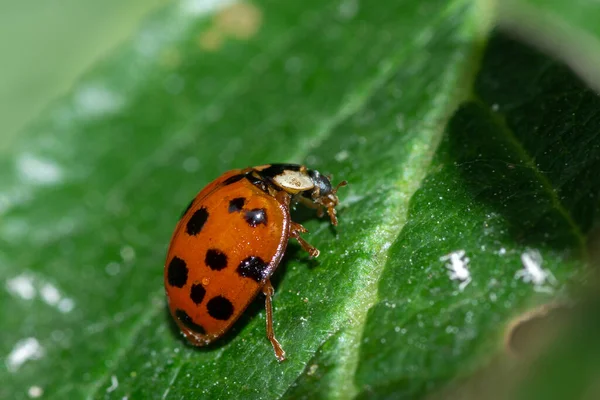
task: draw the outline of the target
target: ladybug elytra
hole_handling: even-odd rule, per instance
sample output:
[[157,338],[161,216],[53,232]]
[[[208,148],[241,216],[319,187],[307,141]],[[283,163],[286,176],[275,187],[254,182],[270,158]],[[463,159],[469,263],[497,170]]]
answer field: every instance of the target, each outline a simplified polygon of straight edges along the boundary
[[272,303],[273,289],[269,279],[280,263],[289,239],[294,238],[311,257],[317,257],[320,252],[299,235],[308,231],[303,226],[292,221],[290,215],[290,203],[298,202],[317,209],[318,217],[327,212],[332,225],[337,225],[336,208],[338,204],[337,189],[347,184],[344,180],[334,188],[329,178],[302,165],[290,164],[270,164],[227,172],[206,186],[192,201],[177,224],[170,243],[165,266],[164,281],[171,314],[185,337],[193,345],[204,346],[221,337],[240,316],[260,291],[265,295],[267,337],[272,344],[277,360],[284,361],[285,353],[273,333]]

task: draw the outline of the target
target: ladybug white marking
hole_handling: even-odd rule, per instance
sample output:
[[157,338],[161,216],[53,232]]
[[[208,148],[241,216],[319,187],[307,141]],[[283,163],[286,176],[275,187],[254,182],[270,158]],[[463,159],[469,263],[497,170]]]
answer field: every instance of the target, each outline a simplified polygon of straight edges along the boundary
[[[545,293],[553,293],[553,288],[558,282],[550,270],[541,268],[543,259],[538,250],[532,250],[530,249],[521,254],[521,260],[524,267],[515,273],[515,278],[521,280],[526,283],[533,283],[535,291]],[[549,282],[549,286],[545,284]]]
[[275,183],[282,188],[299,192],[311,189],[314,187],[314,184],[310,178],[307,174],[300,171],[285,170],[280,174],[274,177]]
[[468,286],[471,281],[471,275],[467,267],[471,259],[465,256],[465,251],[461,249],[441,257],[439,260],[446,262],[445,266],[448,270],[448,274],[451,280],[457,280],[461,282],[459,285],[459,290],[462,291]]

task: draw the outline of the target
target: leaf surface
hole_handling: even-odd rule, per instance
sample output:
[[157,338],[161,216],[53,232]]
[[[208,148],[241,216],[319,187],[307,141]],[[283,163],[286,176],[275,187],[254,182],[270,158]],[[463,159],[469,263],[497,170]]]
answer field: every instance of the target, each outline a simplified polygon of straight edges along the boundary
[[[577,275],[587,254],[583,245],[596,217],[599,187],[593,172],[599,166],[598,99],[563,66],[503,36],[494,35],[483,57],[488,31],[482,10],[469,1],[396,2],[367,5],[359,2],[283,2],[264,0],[251,3],[222,2],[213,8],[191,1],[179,2],[150,18],[131,42],[83,78],[70,95],[58,101],[23,134],[9,159],[2,160],[1,177],[0,275],[7,285],[0,295],[4,325],[0,349],[6,356],[0,397],[26,398],[33,388],[41,388],[47,398],[284,398],[421,397],[483,366],[502,344],[502,328],[525,308],[565,295],[566,284]],[[303,237],[322,251],[313,262],[293,243],[273,278],[275,331],[289,357],[279,365],[265,336],[262,297],[255,302],[230,332],[213,346],[197,349],[185,344],[167,312],[162,280],[164,259],[169,238],[182,209],[201,188],[226,170],[273,162],[299,162],[350,182],[342,191],[338,228],[299,209],[293,214],[311,231]],[[558,282],[525,283],[514,275],[523,268],[522,256],[537,251]],[[469,260],[454,257],[454,269],[461,262],[471,280],[452,279],[442,257],[462,249]],[[14,354],[30,351],[23,362]]]

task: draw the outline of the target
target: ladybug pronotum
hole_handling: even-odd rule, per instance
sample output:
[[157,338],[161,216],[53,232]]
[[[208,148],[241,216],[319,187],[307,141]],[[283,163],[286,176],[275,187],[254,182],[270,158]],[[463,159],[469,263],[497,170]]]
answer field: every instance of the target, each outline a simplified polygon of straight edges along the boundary
[[228,171],[206,186],[192,201],[177,224],[170,243],[165,266],[164,281],[171,314],[187,340],[193,345],[204,346],[221,337],[241,315],[260,291],[265,295],[267,337],[272,344],[277,360],[284,361],[285,353],[273,333],[272,298],[274,290],[269,280],[282,259],[289,238],[294,238],[311,257],[318,257],[319,251],[304,240],[299,234],[308,232],[303,226],[290,220],[290,206],[291,202],[299,202],[316,209],[319,217],[326,211],[332,224],[337,225],[336,208],[338,204],[337,189],[348,184],[344,181],[333,188],[329,179],[318,172],[297,164],[270,164],[251,168]]

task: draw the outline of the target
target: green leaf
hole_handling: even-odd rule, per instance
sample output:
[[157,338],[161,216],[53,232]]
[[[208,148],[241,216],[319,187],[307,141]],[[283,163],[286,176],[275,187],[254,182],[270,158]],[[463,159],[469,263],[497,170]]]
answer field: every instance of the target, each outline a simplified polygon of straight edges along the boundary
[[[6,356],[0,398],[26,398],[42,391],[45,398],[420,398],[478,370],[503,349],[503,327],[530,306],[568,297],[568,283],[579,278],[587,256],[586,241],[598,213],[600,147],[597,112],[600,100],[562,65],[497,33],[488,43],[490,13],[482,5],[464,0],[380,3],[264,0],[247,3],[189,1],[174,4],[147,21],[130,43],[84,77],[68,96],[59,100],[25,132],[0,169],[0,259],[6,291],[0,292],[2,327],[0,350]],[[198,349],[186,344],[168,314],[162,279],[168,240],[183,208],[201,187],[229,169],[275,162],[300,162],[349,182],[340,192],[339,227],[299,210],[294,215],[311,231],[303,236],[322,251],[314,262],[293,242],[273,279],[275,331],[289,358],[278,364],[265,337],[263,299],[259,298],[230,332],[212,346]],[[515,278],[523,266],[522,257],[538,252],[557,280],[536,285]],[[451,280],[443,256],[463,250],[470,261],[453,259],[467,266],[471,281]]]
[[[358,385],[365,387],[364,397],[398,392],[416,397],[455,377],[465,376],[485,364],[503,345],[503,329],[513,317],[535,305],[550,300],[542,291],[557,292],[581,267],[581,257],[585,258],[585,231],[589,228],[597,206],[598,182],[592,177],[598,166],[598,139],[594,132],[600,121],[597,116],[600,99],[576,81],[563,79],[569,76],[565,68],[514,42],[501,37],[490,43],[477,83],[473,100],[466,102],[451,120],[430,172],[419,191],[412,198],[408,221],[392,246],[378,289],[379,303],[370,310],[365,329],[357,378]],[[448,279],[439,262],[439,256],[463,249],[470,260],[471,284],[462,292]],[[521,258],[535,249],[543,254],[542,268],[550,269],[558,282],[555,289],[549,282],[537,286],[518,280],[515,274],[524,267]],[[570,125],[574,113],[591,124]],[[527,65],[536,76],[527,78],[522,65]],[[545,110],[559,110],[561,114],[550,114]],[[380,328],[395,325],[394,329]]]

